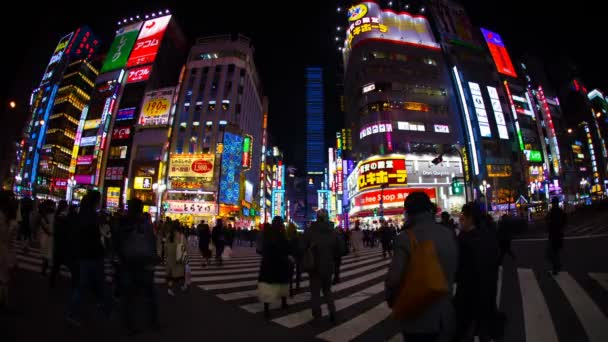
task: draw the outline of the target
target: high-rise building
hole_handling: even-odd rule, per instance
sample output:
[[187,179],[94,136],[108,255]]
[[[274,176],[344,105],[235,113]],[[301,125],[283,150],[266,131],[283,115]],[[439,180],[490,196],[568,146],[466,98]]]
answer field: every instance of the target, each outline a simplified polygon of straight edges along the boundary
[[172,121],[174,99],[172,95],[178,85],[186,51],[186,42],[183,34],[169,11],[144,15],[144,20],[124,20],[120,22],[116,35],[101,69],[101,73],[95,82],[95,88],[87,115],[81,121],[81,129],[76,153],[77,157],[74,179],[76,183],[74,193],[77,199],[86,189],[97,188],[102,191],[104,206],[112,210],[126,203],[127,199],[136,197],[144,200],[145,210],[159,214],[158,208],[164,187],[163,176],[166,172],[170,129]]
[[325,160],[325,146],[324,103],[323,80],[323,70],[319,67],[307,67],[305,71],[306,80],[306,120],[307,124],[306,129],[306,165],[305,165],[307,180],[307,195],[306,206],[307,220],[314,219],[313,215],[316,210],[318,205],[317,194],[317,190],[321,189],[324,180]]
[[[210,220],[216,217],[229,218],[239,217],[238,224],[249,228],[254,221],[254,215],[259,197],[261,153],[264,136],[263,124],[265,115],[260,82],[254,60],[254,49],[250,39],[241,35],[222,35],[199,38],[190,51],[177,103],[171,147],[167,203],[168,215],[177,217],[190,216],[197,222],[201,220]],[[243,207],[248,208],[249,217],[245,217]]]
[[30,107],[31,118],[26,128],[21,155],[18,162],[19,171],[15,190],[24,195],[36,193],[39,198],[59,199],[64,196],[72,157],[72,148],[81,116],[89,102],[94,80],[99,71],[90,63],[100,44],[89,28],[85,26],[77,29],[61,38],[52,55],[39,86],[34,91],[30,100]]
[[[388,216],[397,221],[401,219],[403,200],[409,192],[419,190],[427,192],[440,208],[447,210],[456,209],[464,203],[465,197],[461,187],[453,187],[453,179],[463,178],[465,167],[456,153],[451,150],[452,145],[462,146],[464,142],[456,99],[449,70],[439,44],[434,37],[423,6],[410,8],[409,12],[399,12],[370,1],[353,5],[346,11],[343,47],[345,74],[345,127],[352,130],[352,156],[356,164],[345,183],[350,203],[349,220],[360,218],[367,222],[373,222],[373,215]],[[436,163],[431,162],[442,152],[446,154]],[[375,214],[374,209],[381,209]]]

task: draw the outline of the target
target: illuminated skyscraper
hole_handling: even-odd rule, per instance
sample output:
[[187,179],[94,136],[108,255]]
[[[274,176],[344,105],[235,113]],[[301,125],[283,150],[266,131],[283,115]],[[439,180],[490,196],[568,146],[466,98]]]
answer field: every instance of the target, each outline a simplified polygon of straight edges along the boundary
[[325,152],[324,141],[324,107],[323,84],[323,70],[319,67],[308,67],[306,70],[306,102],[307,130],[306,139],[307,143],[306,164],[306,170],[308,174],[322,174],[325,166],[324,161]]
[[40,198],[58,199],[64,195],[72,156],[72,148],[81,116],[89,101],[97,71],[90,61],[98,49],[100,43],[88,27],[81,27],[61,38],[52,55],[39,86],[32,94],[30,102],[32,116],[26,128],[22,151],[20,158],[17,191],[27,196],[34,192]]

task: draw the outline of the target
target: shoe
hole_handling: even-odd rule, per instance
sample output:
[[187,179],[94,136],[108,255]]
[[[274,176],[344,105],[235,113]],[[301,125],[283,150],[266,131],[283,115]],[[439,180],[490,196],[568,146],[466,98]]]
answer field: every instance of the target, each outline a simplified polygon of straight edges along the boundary
[[175,294],[173,290],[172,289],[168,289],[168,290],[167,292],[169,296],[175,296]]

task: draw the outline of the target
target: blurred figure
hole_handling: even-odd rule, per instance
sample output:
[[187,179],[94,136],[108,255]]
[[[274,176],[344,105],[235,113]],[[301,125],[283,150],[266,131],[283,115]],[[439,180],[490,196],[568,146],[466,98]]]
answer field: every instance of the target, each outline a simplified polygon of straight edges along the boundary
[[303,235],[302,242],[304,252],[309,260],[305,270],[309,273],[310,281],[311,302],[312,314],[314,319],[313,324],[318,324],[322,316],[320,292],[322,291],[328,306],[330,321],[335,324],[336,316],[335,318],[336,311],[331,286],[332,276],[335,269],[335,260],[339,251],[339,241],[328,220],[328,214],[326,210],[321,209],[317,211],[317,221],[313,222]]
[[225,245],[225,233],[223,225],[223,221],[217,218],[216,225],[213,229],[212,234],[212,241],[215,246],[216,254],[216,261],[218,265],[223,265],[222,255],[224,251]]
[[185,274],[186,252],[185,239],[181,231],[180,223],[174,221],[168,236],[165,245],[166,264],[168,295],[172,296],[176,295],[173,290],[174,284],[182,283],[181,291],[185,291],[187,287],[185,283]]
[[458,237],[458,241],[460,249],[460,256],[456,278],[457,289],[454,301],[458,321],[455,336],[455,341],[473,341],[474,336],[479,336],[479,342],[490,342],[492,326],[497,313],[495,301],[496,301],[499,260],[499,251],[496,233],[493,223],[477,204],[470,203],[463,206],[460,222],[462,230]]
[[511,248],[511,245],[513,233],[513,221],[509,215],[504,214],[499,221],[497,235],[498,233],[498,238],[500,254],[500,262],[502,265],[504,257],[508,254],[511,258],[515,259],[515,256]]
[[54,288],[56,283],[56,277],[60,270],[61,265],[65,265],[70,272],[73,289],[77,286],[78,277],[77,262],[75,254],[75,244],[76,234],[74,226],[75,215],[70,215],[70,213],[67,201],[60,201],[55,215],[53,233],[54,231],[53,263],[49,279],[49,284],[50,288]]
[[[407,226],[403,228],[407,230],[419,241],[426,240],[432,240],[437,253],[438,259],[447,281],[448,289],[452,288],[457,267],[458,255],[458,248],[451,231],[436,223],[432,204],[427,194],[423,192],[412,192],[406,198],[404,205],[407,216]],[[453,319],[453,310],[450,295],[439,299],[426,308],[416,317],[400,320],[400,326],[405,341],[428,342],[441,341],[449,335]],[[395,240],[394,252],[385,283],[385,294],[389,307],[393,307],[401,289],[403,279],[408,271],[408,265],[412,249],[410,237],[410,233],[403,232]]]
[[547,255],[552,265],[552,270],[550,271],[553,275],[557,275],[561,270],[561,260],[560,256],[563,246],[564,232],[564,228],[567,222],[567,216],[563,210],[559,206],[559,199],[556,197],[552,197],[552,207],[546,218],[548,229],[548,238]]
[[363,249],[364,243],[364,236],[360,226],[360,222],[356,220],[355,225],[353,229],[350,233],[351,248],[355,256],[357,258]]
[[204,267],[209,264],[209,260],[211,256],[211,252],[209,246],[211,238],[211,234],[209,225],[203,220],[199,224],[197,228],[198,240],[198,247],[202,257],[203,257],[203,261],[202,266]]
[[294,223],[289,223],[286,233],[289,245],[289,253],[293,259],[291,265],[290,279],[289,283],[290,293],[290,297],[292,297],[294,292],[294,276],[295,278],[295,290],[299,290],[300,286],[302,270],[302,255],[300,249],[300,237],[297,231],[296,227]]
[[18,209],[19,211],[20,222],[19,223],[19,234],[18,239],[23,240],[24,242],[24,250],[27,250],[27,246],[32,242],[32,236],[30,220],[30,215],[33,210],[34,206],[34,201],[30,198],[26,197],[20,200],[20,204]]
[[337,228],[336,232],[338,243],[338,250],[335,257],[334,275],[333,282],[334,285],[340,283],[340,270],[342,259],[342,257],[348,254],[347,237],[345,231],[341,228]]
[[0,310],[4,311],[8,307],[9,301],[9,285],[13,277],[12,277],[17,265],[16,252],[12,247],[12,242],[17,234],[18,226],[16,221],[17,215],[17,205],[12,192],[2,190],[0,193]]
[[42,264],[41,271],[42,275],[46,275],[47,270],[52,262],[53,252],[53,234],[55,210],[55,202],[48,200],[42,203],[40,207],[40,241],[42,260]]
[[289,274],[289,245],[285,236],[284,225],[282,218],[277,216],[272,220],[272,225],[266,224],[263,232],[264,236],[264,242],[262,250],[262,258],[258,281],[258,296],[261,302],[264,303],[264,315],[267,320],[270,316],[269,307],[270,303],[280,300],[283,309],[287,309],[287,303],[286,298],[288,294]]
[[158,310],[154,280],[154,269],[159,261],[156,249],[156,243],[153,228],[148,216],[143,215],[143,202],[138,199],[130,199],[128,205],[128,211],[126,217],[122,218],[117,231],[119,235],[115,240],[121,266],[121,283],[123,303],[123,323],[128,335],[134,335],[139,331],[134,327],[133,316],[133,299],[140,290],[144,295],[147,306],[148,323],[152,329],[159,329]]

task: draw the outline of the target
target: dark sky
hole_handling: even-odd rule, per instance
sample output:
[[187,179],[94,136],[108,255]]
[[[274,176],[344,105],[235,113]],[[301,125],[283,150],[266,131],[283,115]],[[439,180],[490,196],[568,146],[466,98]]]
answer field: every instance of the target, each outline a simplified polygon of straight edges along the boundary
[[[326,67],[327,137],[332,137],[341,125],[341,118],[335,112],[335,92],[330,86],[335,83],[336,46],[334,39],[336,14],[333,0],[316,0],[280,6],[278,2],[213,1],[185,2],[126,0],[107,0],[84,3],[73,1],[62,1],[60,7],[52,7],[60,2],[45,2],[41,8],[24,1],[11,11],[7,11],[2,25],[4,52],[3,57],[5,82],[1,83],[2,99],[15,98],[25,101],[33,87],[38,83],[51,53],[59,38],[79,25],[86,24],[100,37],[105,48],[110,45],[118,19],[169,7],[189,40],[203,35],[236,32],[244,33],[253,39],[256,51],[256,60],[262,80],[265,94],[270,97],[270,112],[269,123],[273,141],[287,152],[287,161],[303,166],[305,124],[304,99],[304,68],[308,65],[321,65]],[[512,55],[528,52],[539,54],[552,66],[559,65],[568,59],[577,63],[587,87],[608,89],[608,76],[602,51],[605,39],[601,11],[590,6],[575,8],[575,2],[562,6],[554,2],[512,0],[503,2],[463,0],[474,25],[485,27],[501,34]],[[91,12],[91,6],[98,8]]]

